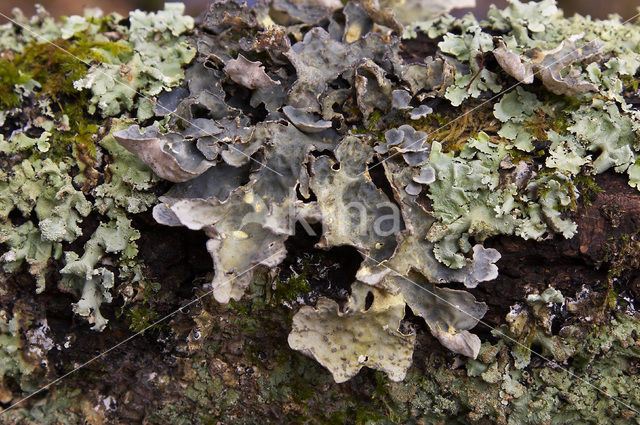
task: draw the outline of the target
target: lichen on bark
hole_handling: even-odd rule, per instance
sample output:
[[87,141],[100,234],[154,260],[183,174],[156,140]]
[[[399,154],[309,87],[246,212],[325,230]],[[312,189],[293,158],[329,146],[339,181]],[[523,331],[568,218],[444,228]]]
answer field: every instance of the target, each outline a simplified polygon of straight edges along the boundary
[[[128,347],[114,351],[41,394],[1,414],[7,423],[283,423],[629,423],[639,416],[637,367],[640,360],[637,271],[638,151],[637,75],[640,35],[636,24],[563,16],[551,0],[534,3],[511,1],[503,11],[493,7],[485,20],[446,15],[441,3],[421,11],[423,22],[409,22],[408,3],[386,2],[381,10],[372,2],[273,1],[252,8],[226,1],[214,1],[198,21],[184,15],[182,6],[174,3],[155,13],[132,12],[128,18],[91,12],[57,21],[40,9],[31,20],[21,15],[0,29],[0,241],[2,248],[0,282],[0,403],[5,407],[139,331]],[[287,336],[292,347],[315,358],[328,370],[286,345]],[[398,229],[384,224],[397,213]],[[202,299],[174,313],[198,295]]]

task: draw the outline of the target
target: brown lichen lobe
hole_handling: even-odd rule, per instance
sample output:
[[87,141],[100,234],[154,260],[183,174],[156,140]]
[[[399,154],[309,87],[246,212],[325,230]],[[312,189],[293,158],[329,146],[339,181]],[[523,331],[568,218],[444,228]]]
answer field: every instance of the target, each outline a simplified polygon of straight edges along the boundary
[[258,61],[250,61],[241,54],[239,54],[237,59],[233,59],[227,62],[224,68],[224,70],[234,82],[250,89],[267,89],[279,85],[280,81],[274,81],[266,74],[264,66]]
[[569,38],[553,49],[546,51],[539,48],[533,50],[527,54],[525,60],[515,53],[508,50],[505,44],[501,41],[498,47],[494,49],[493,54],[500,65],[506,72],[524,84],[532,84],[535,76],[540,79],[546,88],[554,94],[574,96],[590,92],[596,91],[598,86],[581,78],[578,71],[571,69],[567,75],[562,76],[561,71],[577,62],[586,62],[593,61],[602,50],[605,44],[598,40],[587,42],[578,48],[577,41],[583,37],[579,34]]

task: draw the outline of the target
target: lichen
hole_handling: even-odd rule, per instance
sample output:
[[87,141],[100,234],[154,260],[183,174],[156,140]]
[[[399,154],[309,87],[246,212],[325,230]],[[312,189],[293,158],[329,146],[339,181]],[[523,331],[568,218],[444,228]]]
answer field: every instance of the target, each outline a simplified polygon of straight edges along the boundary
[[136,11],[130,12],[128,28],[122,28],[119,24],[115,29],[123,34],[129,46],[129,54],[121,58],[107,56],[106,60],[102,59],[99,64],[91,67],[83,78],[73,80],[73,87],[79,90],[86,89],[90,90],[92,95],[88,102],[88,112],[92,114],[98,111],[104,116],[116,116],[124,110],[137,110],[137,119],[144,120],[152,117],[153,100],[148,97],[159,95],[165,89],[179,85],[184,76],[181,65],[190,62],[194,54],[194,50],[183,34],[193,28],[193,18],[184,15],[184,5],[180,3],[166,3],[164,9],[154,13]]
[[[176,3],[156,13],[133,12],[127,17],[89,13],[56,21],[40,8],[31,20],[15,12],[18,25],[4,24],[0,33],[0,235],[3,272],[14,276],[24,269],[34,277],[38,294],[54,286],[74,297],[71,309],[98,330],[108,329],[104,305],[122,295],[127,328],[140,333],[160,317],[148,297],[169,288],[151,284],[137,250],[144,231],[136,225],[151,206],[157,223],[202,231],[215,269],[201,293],[212,293],[221,306],[208,300],[189,313],[190,325],[170,327],[183,341],[178,393],[185,397],[154,414],[158,423],[232,423],[245,405],[241,386],[229,377],[249,364],[261,373],[252,381],[263,402],[290,403],[290,419],[302,422],[324,410],[307,407],[315,397],[326,401],[341,391],[317,365],[282,346],[268,348],[277,361],[265,362],[257,336],[264,332],[283,343],[289,329],[289,346],[314,358],[345,386],[375,381],[367,402],[346,397],[345,405],[326,413],[330,422],[445,422],[474,423],[485,419],[498,423],[616,422],[602,412],[630,420],[636,406],[637,319],[616,298],[613,286],[624,271],[636,267],[634,237],[612,241],[604,301],[591,295],[587,287],[573,298],[552,288],[520,300],[493,334],[493,342],[472,332],[489,307],[463,288],[489,285],[499,274],[500,253],[484,243],[504,234],[537,241],[580,234],[575,215],[597,189],[594,176],[607,172],[627,173],[630,186],[640,187],[640,116],[629,98],[636,95],[640,31],[616,17],[597,22],[577,15],[565,19],[551,0],[527,3],[511,0],[503,11],[492,6],[486,20],[442,14],[454,3],[415,13],[413,2],[353,2],[273,0],[251,8],[224,0],[212,3],[198,25]],[[298,254],[291,244],[302,230],[315,239],[315,250],[349,249],[360,260],[337,297],[330,278],[310,283],[305,272],[271,282],[287,259]],[[26,347],[39,345],[25,338],[45,326],[26,323],[15,331],[16,310],[0,321],[0,351],[7,376],[23,390],[35,389],[28,378],[41,372],[23,356]],[[27,424],[66,407],[77,396],[59,389],[60,403],[16,411]],[[416,341],[424,325],[442,345],[466,360],[427,345],[430,355],[411,366]],[[222,353],[217,333],[229,338],[232,328],[247,352]],[[435,50],[410,57],[409,39],[416,37]],[[532,349],[562,367],[541,366]],[[552,325],[560,314],[565,325],[559,332]],[[365,366],[385,373],[358,372]],[[599,308],[586,308],[586,297]]]
[[[139,232],[132,227],[129,215],[146,211],[155,201],[155,196],[149,191],[158,180],[146,166],[116,143],[110,133],[134,122],[126,117],[106,122],[97,115],[97,86],[109,87],[109,76],[99,70],[100,66],[121,70],[131,65],[138,50],[143,50],[152,63],[162,61],[171,72],[170,78],[161,73],[144,71],[137,89],[144,89],[142,95],[149,97],[180,83],[183,76],[181,65],[190,61],[190,48],[183,33],[191,28],[193,19],[182,16],[183,6],[169,4],[166,10],[152,15],[134,11],[128,21],[115,14],[106,16],[91,14],[70,17],[58,24],[40,7],[36,17],[28,20],[15,11],[18,24],[3,24],[1,70],[3,94],[0,152],[6,159],[0,177],[0,240],[6,248],[1,258],[4,270],[9,273],[18,272],[23,263],[37,280],[36,292],[42,293],[50,282],[47,271],[52,261],[61,262],[61,279],[55,283],[61,290],[72,293],[80,299],[73,307],[76,313],[87,318],[97,331],[105,328],[107,321],[100,313],[100,304],[112,301],[112,291],[119,278],[134,281],[139,273],[134,272]],[[99,109],[104,117],[131,110],[139,119],[140,104],[134,107],[132,94],[127,92],[126,104],[114,110]],[[96,230],[86,238],[82,230],[97,222]],[[88,86],[93,88],[93,98],[77,88]],[[81,249],[70,247],[79,239]],[[163,43],[152,39],[161,35]],[[119,105],[109,101],[109,109]],[[27,29],[19,31],[19,25],[26,25]],[[155,25],[149,30],[150,18]],[[91,62],[103,64],[96,67]]]
[[[408,278],[414,270],[431,282],[463,281],[468,288],[497,277],[498,252],[479,245],[489,237],[512,234],[535,241],[556,233],[570,239],[579,231],[569,215],[576,210],[581,188],[573,179],[588,169],[599,175],[610,168],[635,175],[635,116],[620,95],[622,88],[614,79],[633,74],[639,63],[631,47],[613,46],[601,28],[585,37],[563,31],[565,42],[545,35],[545,29],[561,21],[554,4],[524,5],[514,0],[503,13],[492,9],[486,22],[468,15],[460,19],[436,18],[431,23],[460,30],[455,33],[438,30],[440,56],[407,66],[400,58],[398,24],[390,9],[377,11],[368,4],[345,7],[346,23],[330,18],[328,28],[320,22],[303,33],[287,23],[300,19],[312,25],[312,18],[276,4],[281,25],[264,26],[259,17],[273,6],[267,4],[248,10],[218,2],[204,18],[204,25],[213,30],[199,46],[196,61],[186,73],[193,78],[175,109],[181,118],[166,113],[166,133],[152,126],[116,132],[114,137],[164,178],[178,183],[153,210],[159,223],[206,231],[216,273],[211,285],[217,301],[240,300],[258,264],[273,268],[285,258],[284,240],[293,235],[295,221],[323,224],[318,247],[353,246],[364,258],[356,279],[400,295],[415,312],[421,308],[411,303],[408,289],[386,275]],[[502,123],[501,128],[465,135],[447,147],[420,129],[434,109],[424,100],[441,97],[453,107],[501,92],[512,76],[529,85],[536,74],[544,86],[528,92],[523,86],[499,95],[492,115]],[[432,333],[451,349],[475,358],[481,342],[467,331],[485,314],[470,299],[454,307],[478,315],[467,326],[456,320],[435,324],[423,313]],[[370,177],[375,162],[380,162],[392,192],[381,189]],[[453,77],[418,83],[418,75],[428,76],[447,68]],[[259,44],[239,41],[247,28],[265,37]],[[617,54],[621,61],[600,63],[601,52]],[[318,15],[326,16],[336,8],[318,3]],[[488,69],[488,55],[494,55],[499,66]],[[227,7],[236,18],[228,21],[221,13]],[[299,347],[319,358],[318,352],[303,344]],[[359,364],[354,352],[344,363]],[[580,19],[571,17],[566,24],[572,29]],[[556,16],[548,25],[539,16]],[[333,371],[333,364],[324,356],[322,362]],[[619,23],[615,30],[626,33],[627,27]],[[426,23],[413,26],[429,33]],[[592,92],[601,88],[608,91],[596,97]],[[425,207],[423,191],[431,202]]]
[[[352,294],[343,312],[339,311],[339,306],[334,300],[319,298],[315,307],[305,306],[294,315],[292,330],[289,336],[289,344],[292,348],[309,354],[330,370],[336,382],[343,382],[351,378],[364,366],[385,371],[393,381],[403,380],[407,370],[411,364],[411,356],[415,339],[413,334],[404,335],[398,331],[405,304],[402,296],[394,296],[362,284],[352,286]],[[367,306],[367,296],[373,298]]]

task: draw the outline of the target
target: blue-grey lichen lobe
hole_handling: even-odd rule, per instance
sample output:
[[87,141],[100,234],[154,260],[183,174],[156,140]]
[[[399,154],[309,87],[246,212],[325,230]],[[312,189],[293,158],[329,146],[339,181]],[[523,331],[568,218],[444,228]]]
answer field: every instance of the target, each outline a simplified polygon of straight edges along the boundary
[[[580,18],[567,19],[568,29],[553,26],[562,19],[552,2],[524,5],[514,0],[506,10],[491,9],[489,21],[479,22],[469,15],[457,21],[445,16],[406,26],[403,36],[412,37],[418,28],[430,37],[442,36],[437,55],[409,65],[400,56],[403,4],[379,11],[367,5],[313,4],[306,13],[288,10],[282,15],[269,13],[280,6],[265,4],[249,10],[234,3],[214,2],[203,18],[203,30],[195,35],[198,54],[187,72],[189,90],[161,122],[141,130],[137,125],[114,136],[149,165],[159,176],[177,183],[153,210],[159,223],[205,231],[210,238],[207,245],[216,269],[211,288],[218,302],[241,299],[257,264],[275,268],[285,257],[284,241],[294,234],[294,222],[323,223],[318,247],[353,246],[364,256],[354,285],[368,284],[375,298],[397,296],[425,321],[432,333],[449,349],[475,359],[482,343],[470,331],[487,311],[474,297],[436,285],[448,282],[463,282],[469,289],[497,277],[499,253],[480,244],[489,237],[512,234],[535,241],[557,233],[571,239],[579,229],[570,216],[581,194],[572,179],[583,173],[599,174],[611,168],[628,173],[635,186],[636,114],[621,95],[623,87],[614,81],[635,73],[640,61],[632,46],[605,42],[614,30],[597,27],[587,35],[570,33],[581,24]],[[289,344],[317,358],[339,381],[354,375],[360,369],[350,364],[369,365],[387,371],[393,380],[402,379],[407,368],[389,360],[370,363],[367,347],[326,348],[316,335],[342,340],[336,332],[362,333],[341,311],[330,315],[330,300],[320,300],[324,308],[304,307],[295,318]],[[513,76],[524,85],[501,96],[492,114],[502,124],[459,137],[452,145],[425,131],[436,117],[431,105],[443,97],[465,117],[465,104],[501,92]],[[368,168],[378,162],[393,190],[392,197],[374,184]],[[399,328],[395,319],[367,332],[378,332],[379,350],[394,344],[381,342]],[[385,232],[379,227],[381,220],[395,218],[380,211],[385,203],[396,210],[397,227]],[[375,309],[363,311],[374,322],[385,316]],[[566,40],[547,35],[547,26],[562,32]],[[486,55],[493,55],[499,66],[484,65]],[[530,92],[535,75],[543,83]],[[237,172],[249,177],[238,185]],[[402,353],[405,339],[399,338],[397,348]],[[617,31],[628,32],[627,26],[617,23]],[[416,285],[426,296],[413,294]],[[425,78],[440,71],[442,78]],[[335,19],[340,9],[346,20]],[[612,124],[595,128],[593,122]],[[305,22],[303,31],[293,22]]]
[[[393,107],[393,80],[399,81],[410,101],[418,92],[402,77],[407,70],[399,55],[400,37],[386,29],[363,31],[357,36],[330,15],[341,6],[315,5],[330,22],[328,27],[313,23],[303,35],[286,20],[276,23],[265,17],[266,4],[250,10],[232,3],[214,3],[202,20],[207,32],[196,33],[198,54],[187,72],[189,93],[166,115],[162,131],[156,124],[143,129],[136,125],[113,134],[120,143],[147,163],[161,177],[177,183],[154,209],[154,216],[160,223],[205,231],[210,238],[206,245],[216,268],[211,287],[218,302],[240,300],[257,264],[275,268],[286,256],[284,242],[295,233],[294,222],[323,223],[318,247],[354,246],[365,257],[354,284],[369,286],[376,307],[379,300],[393,300],[393,314],[386,308],[339,311],[330,299],[320,299],[316,308],[306,307],[297,314],[289,341],[292,347],[314,356],[341,381],[355,375],[364,364],[386,371],[393,380],[401,380],[411,363],[412,335],[397,333],[406,303],[425,319],[432,333],[451,350],[475,358],[481,341],[469,331],[487,310],[471,296],[429,284],[459,281],[470,287],[497,277],[498,252],[467,242],[452,263],[444,260],[425,233],[433,220],[417,200],[419,192],[405,191],[406,186],[422,187],[408,179],[431,159],[426,134],[407,124],[393,129],[391,120],[405,120],[414,107]],[[362,124],[381,132],[386,129],[387,142],[349,127],[340,109],[353,102]],[[392,198],[373,183],[367,167],[376,159],[397,193]],[[396,273],[408,278],[413,268],[426,296],[413,295],[413,290],[397,280]],[[380,21],[379,11],[359,10],[362,20]],[[488,137],[478,137],[479,149],[491,149]],[[432,108],[421,104],[413,119],[427,114]],[[237,173],[247,175],[249,180],[238,184]],[[449,170],[437,169],[441,179]],[[376,325],[362,328],[367,321]],[[343,97],[336,102],[336,91]]]

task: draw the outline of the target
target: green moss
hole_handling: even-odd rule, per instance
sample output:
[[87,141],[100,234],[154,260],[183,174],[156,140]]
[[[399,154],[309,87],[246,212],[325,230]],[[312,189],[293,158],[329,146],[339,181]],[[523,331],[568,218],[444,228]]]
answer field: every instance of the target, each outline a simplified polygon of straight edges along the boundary
[[620,76],[620,80],[621,79],[623,83],[625,88],[630,89],[634,91],[637,91],[640,84],[640,79],[629,75],[624,75]]
[[368,127],[370,131],[373,131],[376,127],[376,125],[378,121],[383,115],[383,114],[380,110],[376,109],[369,115],[368,120],[369,122]]
[[159,318],[159,314],[148,306],[143,305],[141,306],[136,306],[128,310],[126,314],[127,318],[130,322],[129,329],[136,333],[144,330],[148,327],[154,324]]
[[598,193],[602,193],[605,191],[599,187],[594,176],[584,173],[582,173],[573,178],[573,180],[575,185],[580,193],[580,198],[583,205],[590,206]]
[[64,104],[61,113],[67,116],[69,121],[69,131],[55,130],[53,134],[55,135],[61,147],[68,147],[73,143],[81,144],[88,147],[93,157],[95,157],[95,151],[94,138],[98,130],[99,125],[102,121],[90,116],[86,113],[82,103],[72,103]]
[[[49,96],[56,102],[70,102],[83,100],[79,91],[73,87],[73,82],[86,76],[89,64],[94,61],[102,63],[111,63],[114,57],[127,61],[132,52],[131,47],[124,41],[113,42],[96,40],[94,35],[79,33],[72,39],[57,38],[50,43],[31,43],[25,48],[23,53],[16,55],[13,62],[18,69],[38,82],[41,86],[40,96],[45,95]],[[70,99],[63,97],[70,95]]]
[[19,85],[24,84],[30,79],[29,75],[21,72],[17,64],[14,60],[0,59],[0,110],[13,108],[20,105],[20,98],[16,91],[16,86]]
[[231,299],[228,305],[228,308],[235,313],[242,316],[248,314],[250,310],[250,306],[244,303],[239,302],[233,299]]
[[605,256],[604,261],[609,263],[608,277],[611,279],[619,277],[627,270],[637,270],[640,266],[640,241],[638,241],[638,233],[633,234],[622,234],[616,237],[611,237],[608,242],[605,248]]
[[[52,100],[52,111],[57,122],[61,122],[66,114],[67,130],[62,126],[52,130],[51,147],[46,156],[51,158],[56,162],[71,155],[73,144],[83,145],[91,158],[95,158],[94,138],[101,121],[85,112],[88,99],[88,92],[76,90],[73,85],[74,81],[85,77],[89,68],[88,64],[95,62],[109,63],[115,59],[126,61],[133,51],[127,42],[121,41],[114,42],[97,40],[96,36],[85,31],[77,34],[71,39],[58,38],[49,43],[30,42],[21,53],[13,55],[12,59],[0,59],[0,108],[5,109],[18,106],[20,102],[17,86],[33,80],[38,83],[39,89],[23,94],[33,96],[36,102],[48,99]],[[43,154],[34,151],[35,158],[43,158]]]
[[518,149],[511,149],[509,152],[510,157],[513,164],[517,164],[522,161],[529,163],[533,162],[534,156],[536,156],[529,153],[528,153]]
[[560,134],[564,134],[568,132],[569,127],[572,123],[569,118],[569,115],[561,112],[558,112],[553,118],[549,124],[549,128],[555,131]]
[[272,293],[271,302],[277,304],[284,302],[291,302],[296,300],[301,295],[310,291],[311,287],[307,279],[308,267],[306,264],[303,273],[297,275],[293,275],[285,282],[281,282],[278,278],[275,283],[275,288]]
[[492,104],[471,100],[466,102],[462,106],[448,109],[444,108],[441,112],[435,112],[417,120],[411,122],[413,127],[427,133],[428,141],[437,141],[441,143],[443,152],[458,152],[462,150],[469,139],[475,137],[480,131],[492,135],[491,139],[497,141],[498,138],[493,136],[498,130],[492,111]]

